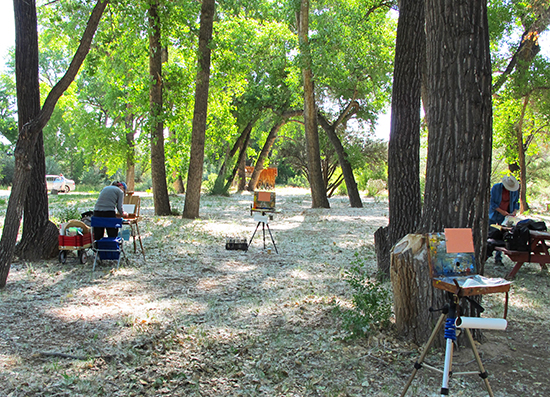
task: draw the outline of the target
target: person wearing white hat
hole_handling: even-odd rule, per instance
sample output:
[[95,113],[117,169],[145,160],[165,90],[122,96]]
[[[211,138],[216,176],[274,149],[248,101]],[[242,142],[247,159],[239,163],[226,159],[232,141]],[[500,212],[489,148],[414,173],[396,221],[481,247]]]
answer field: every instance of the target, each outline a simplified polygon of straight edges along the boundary
[[[489,216],[489,225],[496,224],[501,225],[507,216],[515,216],[518,209],[519,211],[519,183],[513,175],[505,176],[500,183],[496,183],[491,190]],[[500,251],[496,251],[495,258],[495,264],[502,265],[502,254]]]

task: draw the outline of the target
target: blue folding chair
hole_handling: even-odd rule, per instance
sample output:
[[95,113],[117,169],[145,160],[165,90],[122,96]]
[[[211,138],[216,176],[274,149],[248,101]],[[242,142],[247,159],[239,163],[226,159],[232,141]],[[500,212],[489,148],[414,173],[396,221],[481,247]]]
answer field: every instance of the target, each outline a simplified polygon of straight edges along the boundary
[[[94,255],[93,272],[95,269],[97,261],[108,260],[117,261],[117,270],[119,266],[121,258],[124,257],[127,261],[123,248],[123,239],[120,237],[104,237],[99,240],[95,240],[93,246]],[[118,229],[122,228],[123,220],[122,218],[109,218],[97,217],[91,216],[91,225],[92,229],[96,227],[109,228],[116,228]]]

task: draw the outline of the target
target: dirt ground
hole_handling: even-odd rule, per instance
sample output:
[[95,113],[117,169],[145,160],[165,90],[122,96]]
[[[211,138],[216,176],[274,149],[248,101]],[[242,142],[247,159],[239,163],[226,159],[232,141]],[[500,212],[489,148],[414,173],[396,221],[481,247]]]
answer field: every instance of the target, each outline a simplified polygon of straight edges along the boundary
[[[331,209],[312,209],[308,192],[301,189],[277,189],[277,213],[269,224],[279,254],[275,250],[268,232],[264,246],[261,225],[248,252],[225,250],[226,237],[251,238],[257,224],[250,214],[251,194],[216,197],[204,196],[201,201],[201,218],[196,220],[154,216],[151,197],[142,197],[141,233],[146,252],[146,262],[128,242],[124,248],[131,263],[114,270],[112,261],[103,263],[92,273],[92,259],[82,266],[72,251],[65,265],[53,260],[37,263],[13,263],[6,288],[0,291],[0,396],[399,396],[419,355],[419,347],[397,338],[392,328],[368,338],[347,340],[339,318],[334,312],[334,304],[348,304],[352,292],[341,276],[358,253],[375,276],[374,231],[387,224],[387,202],[363,198],[364,208],[352,209],[345,197],[331,198]],[[478,346],[495,396],[550,396],[548,335],[550,276],[536,265],[527,264],[520,270],[512,287],[507,331],[485,331],[483,343]],[[409,389],[408,396],[440,396],[441,373],[422,368]],[[451,378],[449,396],[488,396],[481,380],[477,375]],[[460,346],[454,357],[454,372],[477,370],[470,348]],[[483,302],[488,317],[502,315],[502,296],[488,296]],[[486,265],[486,276],[503,277],[513,264],[509,261],[497,268],[491,258]],[[444,351],[435,348],[425,361],[442,369]],[[171,197],[172,209],[183,210],[183,197]],[[81,194],[73,196],[82,211],[90,209]]]

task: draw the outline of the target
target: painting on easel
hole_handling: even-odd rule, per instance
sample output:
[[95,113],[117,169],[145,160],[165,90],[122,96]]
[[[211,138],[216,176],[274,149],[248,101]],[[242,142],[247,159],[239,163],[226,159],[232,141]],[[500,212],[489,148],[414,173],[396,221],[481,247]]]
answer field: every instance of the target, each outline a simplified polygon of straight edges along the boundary
[[273,211],[275,210],[275,204],[276,196],[275,192],[259,191],[254,191],[254,201],[252,209],[254,210]]

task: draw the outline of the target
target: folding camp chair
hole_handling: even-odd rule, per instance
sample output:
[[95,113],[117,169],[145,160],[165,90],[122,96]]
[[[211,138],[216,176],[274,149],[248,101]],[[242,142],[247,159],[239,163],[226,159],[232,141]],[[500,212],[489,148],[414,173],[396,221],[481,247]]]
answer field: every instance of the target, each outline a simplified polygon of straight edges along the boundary
[[[119,266],[121,258],[124,257],[127,261],[123,248],[123,239],[120,237],[105,237],[94,241],[93,247],[94,255],[93,271],[95,271],[96,264],[98,261],[109,260],[117,261],[117,270]],[[91,216],[91,223],[92,229],[96,227],[109,228],[115,228],[119,229],[122,228],[123,220],[122,218],[104,218]]]
[[124,219],[126,224],[130,225],[131,231],[131,236],[133,237],[134,253],[137,251],[136,238],[137,236],[140,248],[142,253],[145,261],[145,254],[142,242],[138,223],[141,219],[140,214],[140,196],[130,195],[125,195],[123,203],[124,210],[128,215]]

